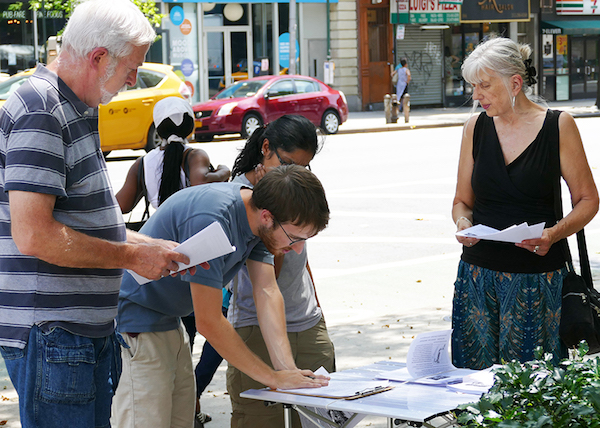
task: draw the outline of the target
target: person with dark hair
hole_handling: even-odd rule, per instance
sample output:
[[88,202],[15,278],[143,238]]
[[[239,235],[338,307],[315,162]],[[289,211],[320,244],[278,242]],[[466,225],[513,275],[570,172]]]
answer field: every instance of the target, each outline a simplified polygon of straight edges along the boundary
[[400,110],[402,112],[402,106],[403,98],[404,94],[408,92],[408,85],[411,80],[411,73],[407,66],[408,62],[406,57],[401,57],[400,62],[392,73],[392,78],[397,74],[398,76],[396,86],[396,90],[397,100],[399,104]]
[[[315,370],[322,366],[330,372],[335,371],[335,354],[317,297],[307,258],[306,244],[301,253],[291,252],[275,256],[275,271],[278,286],[284,298],[286,322],[288,337],[297,366]],[[281,117],[267,126],[255,131],[242,150],[235,161],[233,181],[251,187],[255,186],[268,171],[281,165],[296,164],[309,169],[309,163],[320,149],[317,130],[309,120],[301,116],[291,115]],[[256,306],[253,297],[253,286],[247,269],[244,265],[230,285],[232,296],[228,318],[249,349],[272,367],[268,349],[260,329]],[[278,428],[284,425],[282,405],[265,406],[259,401],[241,398],[240,393],[249,388],[264,388],[264,384],[251,378],[230,364],[227,373],[227,387],[232,404],[232,414],[231,427],[247,427]],[[301,427],[298,415],[293,413],[293,427]],[[280,192],[271,192],[273,197]],[[302,196],[289,195],[294,198]]]
[[185,187],[213,182],[228,181],[230,173],[225,165],[220,165],[215,169],[212,165],[206,152],[201,149],[195,149],[188,146],[186,137],[194,131],[194,115],[190,104],[182,98],[176,97],[168,97],[156,102],[153,113],[154,122],[161,144],[134,163],[129,170],[124,184],[116,195],[117,200],[123,213],[129,213],[144,195],[155,209],[170,196]]
[[[210,261],[210,269],[175,277],[168,276],[141,286],[127,271],[122,281],[118,307],[117,327],[126,345],[123,349],[123,372],[113,404],[115,426],[191,427],[194,422],[195,406],[194,379],[187,335],[179,318],[195,312],[197,331],[204,336],[224,358],[257,381],[274,388],[320,387],[327,384],[327,379],[308,370],[300,370],[296,367],[286,333],[284,303],[277,284],[273,267],[273,255],[293,251],[302,252],[305,241],[325,228],[329,219],[329,210],[323,187],[315,175],[301,166],[289,165],[276,168],[268,172],[252,190],[239,183],[214,183],[186,188],[172,195],[159,207],[142,228],[140,232],[155,238],[182,242],[214,222],[218,222],[236,251]],[[261,328],[275,369],[271,368],[249,350],[222,313],[222,288],[230,282],[245,262],[254,287]]]

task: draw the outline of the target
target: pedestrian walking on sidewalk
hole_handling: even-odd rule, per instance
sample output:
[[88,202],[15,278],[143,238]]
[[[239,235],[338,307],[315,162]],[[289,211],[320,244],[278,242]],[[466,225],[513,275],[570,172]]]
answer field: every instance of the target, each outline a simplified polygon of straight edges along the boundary
[[407,58],[403,57],[400,62],[392,73],[392,79],[397,74],[396,90],[397,100],[399,104],[400,111],[402,111],[403,107],[402,103],[404,94],[408,92],[408,85],[411,80],[411,73],[408,67],[408,63]]

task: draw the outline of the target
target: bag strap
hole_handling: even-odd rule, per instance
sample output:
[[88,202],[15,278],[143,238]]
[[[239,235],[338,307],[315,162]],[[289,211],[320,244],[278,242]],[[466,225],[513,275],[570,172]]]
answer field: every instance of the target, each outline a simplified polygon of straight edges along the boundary
[[[557,222],[561,220],[563,216],[561,190],[560,149],[560,142],[558,137],[556,147],[552,150],[555,155],[553,164],[554,176],[555,177],[553,186],[554,194],[554,209]],[[576,235],[577,238],[581,275],[589,289],[593,288],[593,284],[590,264],[588,255],[584,229],[582,228]],[[570,272],[574,271],[573,263],[571,253],[568,244],[567,239],[562,239],[561,244],[566,261],[567,268]],[[557,136],[560,135],[557,129]],[[557,127],[558,129],[558,117],[557,119]]]
[[149,210],[149,201],[147,193],[147,190],[145,182],[145,177],[143,164],[144,158],[142,157],[139,163],[138,168],[138,183],[137,188],[141,190],[141,197],[143,197],[145,201],[145,210],[142,216],[142,221],[146,220],[150,217]]
[[189,158],[189,154],[195,149],[191,148],[186,148],[183,154],[182,165],[186,181],[186,187],[190,187],[190,173]]

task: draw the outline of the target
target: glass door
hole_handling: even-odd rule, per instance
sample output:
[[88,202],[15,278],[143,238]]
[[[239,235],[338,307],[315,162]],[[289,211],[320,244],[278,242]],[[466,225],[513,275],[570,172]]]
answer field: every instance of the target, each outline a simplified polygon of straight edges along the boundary
[[209,97],[214,96],[220,89],[225,77],[225,48],[225,42],[224,40],[225,36],[223,31],[214,32],[207,32],[206,37],[208,47],[207,52],[207,61],[208,79]]
[[249,30],[236,30],[222,27],[217,29],[206,29],[207,53],[206,57],[207,61],[209,98],[223,89],[238,81],[247,79],[255,74],[255,65],[253,61],[248,60],[252,57],[252,53]]
[[598,81],[598,38],[587,38],[585,42],[585,53],[586,53],[584,70],[586,83],[586,98],[596,98]]
[[598,77],[598,39],[590,37],[573,37],[571,43],[571,93],[572,99],[591,98],[595,98],[596,96]]

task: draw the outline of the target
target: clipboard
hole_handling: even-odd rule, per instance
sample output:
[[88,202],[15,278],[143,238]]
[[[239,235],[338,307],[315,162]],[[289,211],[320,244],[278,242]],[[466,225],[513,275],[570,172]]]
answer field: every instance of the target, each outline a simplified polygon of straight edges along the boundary
[[269,388],[267,390],[294,395],[311,396],[309,397],[327,398],[337,400],[353,400],[362,398],[384,392],[391,390],[395,387],[391,386],[381,386],[373,388],[366,389],[355,393],[351,395],[325,395],[316,393],[320,388],[316,388],[314,393],[310,393],[311,389],[309,388],[306,389],[306,393],[302,392],[294,391],[279,390],[279,389],[274,390]]

